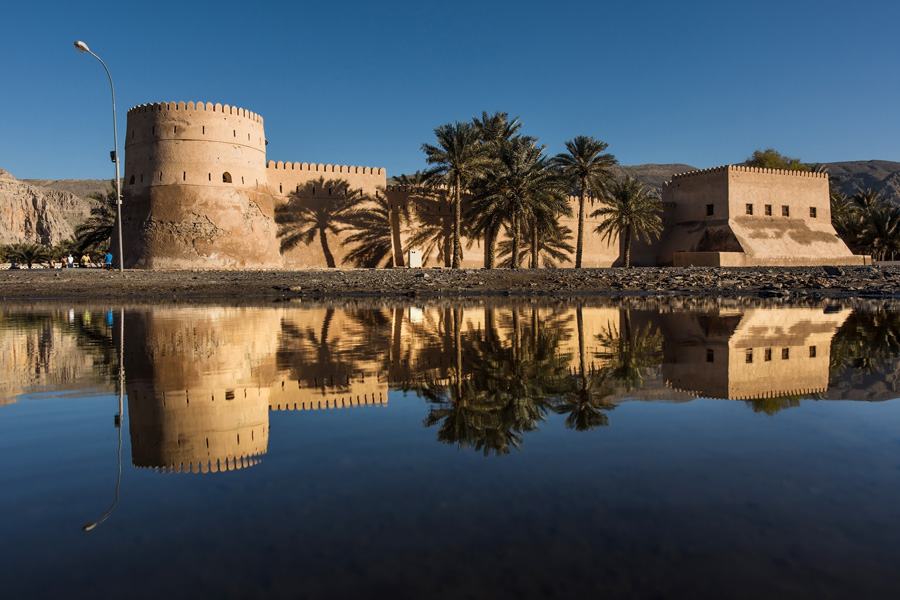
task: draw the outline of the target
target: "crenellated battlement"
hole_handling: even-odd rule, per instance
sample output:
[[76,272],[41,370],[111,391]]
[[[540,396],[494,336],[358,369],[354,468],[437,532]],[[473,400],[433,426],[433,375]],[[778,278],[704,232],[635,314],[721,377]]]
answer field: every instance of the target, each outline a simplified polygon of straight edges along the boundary
[[128,110],[128,114],[142,114],[155,112],[172,111],[203,111],[219,113],[226,115],[230,115],[239,116],[263,124],[263,118],[257,114],[242,108],[227,105],[199,102],[186,102],[168,102],[144,104],[133,107]]
[[386,172],[384,168],[350,166],[340,165],[290,162],[274,161],[267,161],[266,168],[268,169],[290,171],[298,171],[316,173],[339,173],[350,174],[377,175],[384,176]]
[[728,172],[754,173],[790,176],[795,177],[827,179],[829,174],[816,172],[754,167],[742,165],[726,165],[716,167],[686,172],[672,175],[672,179],[664,183],[665,187],[678,180],[682,180],[695,177]]
[[135,467],[151,469],[155,472],[160,473],[213,473],[236,470],[253,466],[261,462],[266,453],[264,452],[255,453],[233,456],[222,459],[173,464],[158,466],[150,466],[134,464]]

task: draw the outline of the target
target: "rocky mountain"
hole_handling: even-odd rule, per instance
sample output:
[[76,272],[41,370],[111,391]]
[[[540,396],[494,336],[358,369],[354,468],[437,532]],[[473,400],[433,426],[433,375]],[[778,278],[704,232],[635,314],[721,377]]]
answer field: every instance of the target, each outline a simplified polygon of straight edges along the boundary
[[874,189],[880,191],[882,195],[900,205],[900,162],[875,160],[857,161],[825,163],[830,177],[835,180],[837,185],[841,191],[849,196],[855,193],[857,189]]
[[72,236],[77,225],[87,218],[90,212],[90,206],[88,201],[71,192],[33,185],[20,181],[4,170],[0,169],[0,244],[26,243],[37,243],[52,246]]
[[109,180],[97,179],[86,179],[82,180],[78,179],[52,180],[28,179],[19,180],[27,184],[40,187],[70,192],[82,198],[85,198],[91,195],[103,195],[114,180],[111,177]]

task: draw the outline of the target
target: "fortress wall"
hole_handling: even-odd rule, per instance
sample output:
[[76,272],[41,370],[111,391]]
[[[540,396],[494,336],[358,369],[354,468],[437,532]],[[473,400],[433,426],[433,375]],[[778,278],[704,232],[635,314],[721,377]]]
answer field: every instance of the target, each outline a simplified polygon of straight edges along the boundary
[[344,181],[353,189],[361,189],[365,194],[374,195],[384,189],[386,185],[385,169],[380,168],[339,165],[327,165],[310,163],[284,162],[267,161],[266,166],[266,179],[273,191],[279,198],[294,194],[304,197],[328,197],[328,183]]
[[[753,206],[753,216],[771,219],[795,218],[830,224],[831,220],[828,176],[824,173],[817,173],[737,166],[729,166],[729,196],[730,214],[735,217],[746,216],[748,203]],[[772,214],[766,215],[765,207],[770,205]],[[785,216],[782,211],[786,206],[789,214]],[[810,208],[815,209],[815,217],[811,213]]]
[[[672,180],[663,185],[662,192],[662,202],[675,204],[674,222],[702,222],[726,219],[729,213],[728,191],[729,175],[728,167],[723,166],[673,175]],[[713,205],[713,215],[708,214],[707,205]]]
[[123,210],[124,262],[126,267],[158,269],[215,268],[236,269],[282,267],[274,224],[274,202],[266,181],[265,158],[265,140],[262,118],[251,112],[226,105],[181,102],[141,105],[128,111]]

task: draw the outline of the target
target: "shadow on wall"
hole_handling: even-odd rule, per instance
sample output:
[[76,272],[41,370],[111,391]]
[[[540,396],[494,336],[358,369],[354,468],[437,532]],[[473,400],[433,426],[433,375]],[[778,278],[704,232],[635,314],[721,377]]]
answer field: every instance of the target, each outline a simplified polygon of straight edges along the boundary
[[346,180],[320,177],[289,195],[286,202],[275,209],[275,220],[278,227],[278,237],[282,254],[301,246],[318,245],[328,269],[339,266],[331,245],[337,243],[339,247],[350,247],[349,251],[339,253],[340,263],[357,267],[370,268],[393,265],[393,246],[391,233],[392,209],[383,191],[376,193],[375,198],[358,189],[352,189]]

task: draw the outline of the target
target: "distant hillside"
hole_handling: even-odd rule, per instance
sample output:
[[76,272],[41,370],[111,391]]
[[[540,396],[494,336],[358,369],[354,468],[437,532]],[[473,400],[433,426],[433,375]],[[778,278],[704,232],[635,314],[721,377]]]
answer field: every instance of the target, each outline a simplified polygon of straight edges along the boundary
[[111,178],[107,180],[89,179],[44,180],[36,179],[28,179],[18,180],[23,183],[44,188],[66,191],[85,199],[89,195],[104,195],[108,187],[114,180]]
[[649,164],[630,166],[615,166],[614,170],[617,177],[628,175],[640,181],[645,185],[645,189],[652,189],[659,192],[665,182],[671,179],[672,175],[697,170],[697,168],[686,164],[675,163],[673,164]]
[[871,188],[879,191],[895,203],[900,204],[900,162],[876,160],[856,161],[825,163],[830,176],[837,179],[837,184],[843,193],[850,195],[856,192],[857,188],[866,189]]
[[76,227],[87,218],[90,212],[90,205],[88,201],[68,191],[33,185],[17,180],[5,170],[0,169],[0,244],[26,243],[38,243],[51,246],[71,237]]

